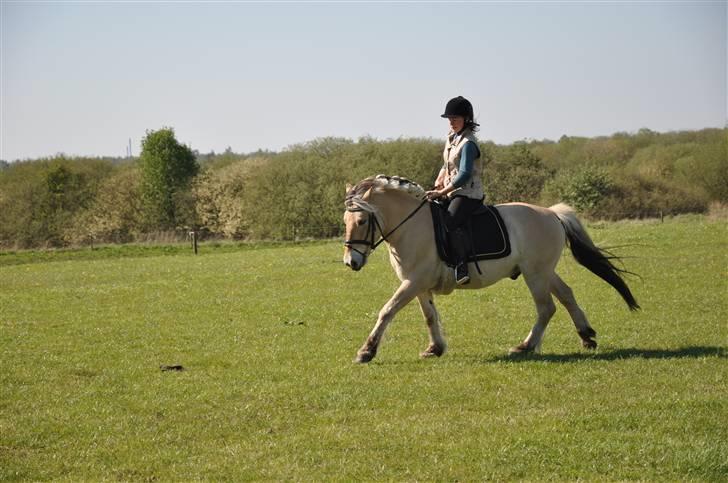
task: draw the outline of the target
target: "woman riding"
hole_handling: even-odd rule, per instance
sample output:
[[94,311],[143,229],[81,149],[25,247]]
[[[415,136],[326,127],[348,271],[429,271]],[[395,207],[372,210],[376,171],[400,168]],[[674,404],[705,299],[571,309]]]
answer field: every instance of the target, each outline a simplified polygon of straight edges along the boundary
[[474,210],[483,204],[484,192],[481,178],[482,164],[477,140],[474,134],[478,129],[479,124],[475,122],[472,104],[461,95],[448,101],[444,113],[440,116],[449,120],[450,130],[447,137],[443,154],[444,163],[435,182],[434,189],[426,193],[426,198],[433,200],[445,197],[447,205],[447,217],[446,224],[456,260],[455,276],[457,285],[464,284],[470,281],[467,262],[467,239],[463,227]]

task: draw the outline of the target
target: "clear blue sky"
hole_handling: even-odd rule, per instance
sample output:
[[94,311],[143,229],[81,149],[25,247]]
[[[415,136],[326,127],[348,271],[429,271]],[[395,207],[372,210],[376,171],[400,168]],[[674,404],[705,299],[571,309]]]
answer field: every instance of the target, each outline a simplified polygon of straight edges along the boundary
[[229,146],[236,152],[281,148],[325,136],[390,138],[405,137],[443,137],[448,125],[439,117],[448,98],[463,94],[473,102],[481,127],[480,138],[506,144],[521,139],[557,139],[563,135],[597,136],[646,127],[660,132],[726,125],[727,28],[726,2],[520,3],[333,3],[18,2],[1,0],[1,159],[9,161],[57,154],[123,156],[130,137],[135,156],[146,130],[172,126],[180,141],[202,152],[222,151]]

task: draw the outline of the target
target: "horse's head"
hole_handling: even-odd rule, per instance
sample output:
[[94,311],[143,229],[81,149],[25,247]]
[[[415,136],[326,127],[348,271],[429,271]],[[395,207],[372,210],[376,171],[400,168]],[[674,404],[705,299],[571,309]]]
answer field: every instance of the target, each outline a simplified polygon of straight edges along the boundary
[[377,245],[376,240],[377,235],[381,233],[381,221],[377,208],[368,202],[371,192],[371,188],[362,194],[355,191],[351,186],[347,184],[345,205],[346,209],[344,216],[345,231],[344,254],[343,261],[345,265],[356,271],[360,270],[366,263],[369,255]]
[[[343,262],[357,272],[364,266],[370,253],[383,241],[392,242],[389,238],[400,226],[414,215],[425,203],[422,199],[426,191],[418,184],[404,178],[393,176],[377,175],[365,179],[353,187],[347,184],[345,203],[346,211],[344,215],[345,231],[345,250]],[[385,219],[401,219],[400,223],[385,233]],[[401,213],[403,209],[412,211]],[[409,208],[412,204],[420,206]]]

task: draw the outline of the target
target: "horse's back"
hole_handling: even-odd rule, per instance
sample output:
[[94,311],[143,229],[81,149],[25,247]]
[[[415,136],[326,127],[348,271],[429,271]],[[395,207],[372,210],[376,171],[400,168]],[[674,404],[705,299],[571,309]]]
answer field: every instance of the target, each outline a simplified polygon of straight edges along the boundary
[[495,205],[500,211],[514,214],[521,213],[523,217],[535,214],[538,214],[542,216],[554,216],[554,213],[548,208],[524,202],[509,202]]

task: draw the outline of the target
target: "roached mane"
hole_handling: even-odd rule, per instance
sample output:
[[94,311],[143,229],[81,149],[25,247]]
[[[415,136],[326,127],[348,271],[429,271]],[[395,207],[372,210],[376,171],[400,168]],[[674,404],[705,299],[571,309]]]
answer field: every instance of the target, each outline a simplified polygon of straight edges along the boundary
[[382,174],[369,177],[361,181],[347,193],[345,201],[346,205],[365,203],[361,198],[370,188],[374,188],[375,191],[394,190],[400,191],[408,194],[418,199],[422,199],[426,191],[417,183],[408,179],[396,176],[387,176]]

